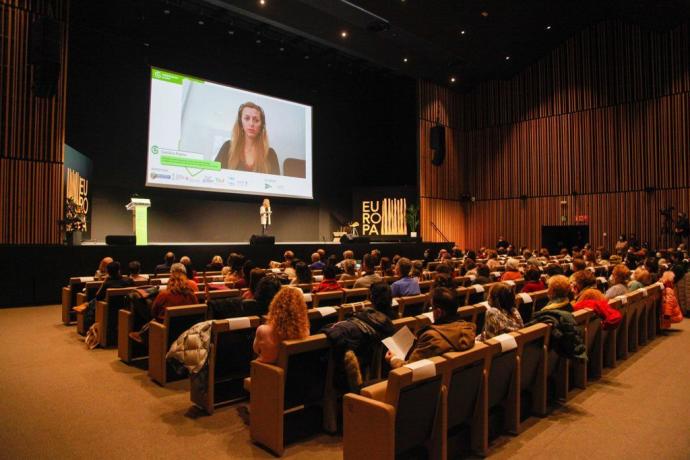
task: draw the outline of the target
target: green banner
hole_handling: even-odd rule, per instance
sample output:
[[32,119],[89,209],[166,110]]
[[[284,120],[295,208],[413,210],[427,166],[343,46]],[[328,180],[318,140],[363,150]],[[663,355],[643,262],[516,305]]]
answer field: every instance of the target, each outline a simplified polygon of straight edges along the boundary
[[174,166],[208,170],[217,171],[221,171],[221,163],[219,162],[206,160],[192,159],[166,155],[161,155],[161,165],[170,166]]
[[198,83],[204,83],[204,81],[193,77],[164,70],[151,67],[151,72],[152,78],[168,82],[175,84],[182,84],[185,79]]

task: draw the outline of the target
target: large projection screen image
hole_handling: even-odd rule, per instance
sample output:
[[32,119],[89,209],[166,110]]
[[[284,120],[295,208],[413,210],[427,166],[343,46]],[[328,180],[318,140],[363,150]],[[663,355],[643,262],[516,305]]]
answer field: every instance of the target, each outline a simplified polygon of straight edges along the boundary
[[312,118],[310,106],[226,86],[170,71],[152,67],[146,185],[156,187],[312,199]]

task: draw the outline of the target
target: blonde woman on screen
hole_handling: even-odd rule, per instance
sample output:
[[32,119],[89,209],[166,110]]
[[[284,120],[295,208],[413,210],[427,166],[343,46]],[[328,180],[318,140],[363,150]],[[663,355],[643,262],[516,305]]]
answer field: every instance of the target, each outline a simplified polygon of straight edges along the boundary
[[232,132],[231,140],[224,142],[214,160],[222,163],[220,168],[268,174],[280,175],[280,169],[276,152],[269,145],[265,114],[261,107],[251,102],[246,102],[239,107],[237,117]]
[[262,230],[262,234],[266,234],[271,224],[271,215],[272,213],[269,199],[264,199],[261,207],[260,208],[260,215]]

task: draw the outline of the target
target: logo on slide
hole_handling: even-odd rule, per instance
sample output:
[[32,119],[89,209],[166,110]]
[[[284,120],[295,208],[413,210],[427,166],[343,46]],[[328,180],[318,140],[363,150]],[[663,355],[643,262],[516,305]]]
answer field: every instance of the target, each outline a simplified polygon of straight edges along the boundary
[[155,173],[153,172],[151,174],[150,173],[151,179],[158,179],[156,178],[165,179],[171,179],[172,177],[171,175],[165,174]]
[[153,145],[151,148],[151,151],[154,155],[159,153],[159,147],[157,145]]
[[273,187],[269,184],[267,183],[266,183],[265,184],[265,189],[269,189]]

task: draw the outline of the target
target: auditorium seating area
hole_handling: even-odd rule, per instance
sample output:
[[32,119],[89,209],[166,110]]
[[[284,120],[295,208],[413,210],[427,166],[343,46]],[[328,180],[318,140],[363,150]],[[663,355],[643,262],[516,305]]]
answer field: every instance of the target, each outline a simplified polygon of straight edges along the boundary
[[[586,350],[587,360],[564,357],[550,341],[553,325],[543,323],[527,324],[548,302],[547,290],[523,293],[524,278],[506,281],[515,296],[515,304],[527,326],[476,345],[467,351],[447,353],[390,371],[383,359],[383,346],[374,349],[372,371],[360,393],[339,393],[334,386],[334,354],[321,329],[370,305],[369,290],[348,288],[312,294],[310,285],[299,285],[307,304],[311,335],[306,339],[284,341],[275,365],[255,360],[251,345],[256,329],[266,317],[236,315],[217,317],[208,305],[217,298],[239,301],[246,288],[238,289],[214,273],[198,274],[200,304],[167,308],[163,323],[151,322],[148,350],[127,335],[140,328],[126,296],[135,289],[144,289],[153,284],[165,290],[168,274],[150,277],[150,282],[133,288],[107,289],[105,300],[96,302],[96,322],[102,322],[98,345],[105,348],[117,348],[117,368],[133,374],[145,386],[186,388],[194,417],[216,417],[219,411],[248,411],[245,429],[252,443],[279,457],[325,436],[341,444],[344,458],[453,458],[490,454],[503,443],[519,442],[520,434],[537,419],[563,412],[574,398],[582,398],[622,364],[632,363],[637,352],[653,349],[659,329],[663,284],[656,283],[610,300],[609,305],[623,315],[619,327],[605,330],[597,313],[588,309],[572,312]],[[481,331],[488,306],[487,295],[504,272],[507,257],[501,256],[488,284],[475,284],[476,274],[463,275],[465,259],[445,258],[428,264],[418,277],[429,289],[443,275],[452,281],[459,315]],[[208,358],[201,372],[180,372],[164,357],[176,338],[195,324],[211,319]],[[428,291],[424,294],[393,299],[395,330],[407,326],[413,333],[433,323]],[[70,314],[72,303],[94,297],[98,284],[87,277],[71,277],[62,292],[63,303],[60,316],[66,330],[84,331],[77,315],[76,328]],[[573,263],[569,255],[528,261],[548,280],[548,267],[572,273]],[[605,263],[586,268],[597,276],[597,287],[606,291],[611,264]],[[521,272],[529,268],[526,259],[516,256]],[[434,271],[441,265],[450,266],[450,276]],[[399,276],[382,277],[389,284],[399,280]],[[274,268],[266,271],[281,277],[281,271]],[[314,287],[323,276],[316,271]],[[77,348],[76,355],[90,353]],[[101,373],[114,372],[106,366]],[[208,290],[214,282],[219,289]]]

